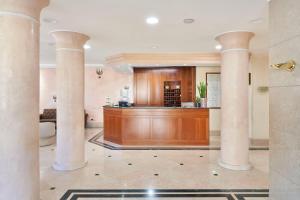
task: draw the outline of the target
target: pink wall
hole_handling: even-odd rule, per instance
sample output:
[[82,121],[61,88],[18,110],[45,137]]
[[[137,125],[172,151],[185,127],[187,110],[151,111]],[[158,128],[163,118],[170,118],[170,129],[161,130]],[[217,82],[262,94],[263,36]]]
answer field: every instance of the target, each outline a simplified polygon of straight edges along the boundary
[[53,96],[56,95],[56,73],[55,69],[41,69],[40,72],[40,111],[41,113],[44,108],[55,108],[56,106],[55,102],[53,100]]
[[[125,86],[129,86],[132,90],[133,82],[133,75],[124,73],[117,72],[110,68],[103,68],[104,73],[101,79],[99,79],[96,73],[96,69],[91,67],[87,67],[85,71],[85,108],[89,116],[89,121],[99,122],[103,123],[103,113],[102,106],[105,105],[106,99],[107,96],[111,97],[111,102],[116,102],[119,100],[120,90]],[[53,95],[56,95],[56,76],[55,69],[50,69],[42,68],[40,71],[40,108],[41,112],[44,108],[55,108],[56,106],[52,98]]]

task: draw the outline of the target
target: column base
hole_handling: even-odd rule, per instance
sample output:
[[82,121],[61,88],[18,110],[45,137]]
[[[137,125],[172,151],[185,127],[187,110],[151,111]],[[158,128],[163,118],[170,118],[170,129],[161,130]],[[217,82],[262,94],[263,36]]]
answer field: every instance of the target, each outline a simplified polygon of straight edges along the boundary
[[87,165],[87,161],[85,161],[85,162],[73,164],[60,164],[56,162],[52,165],[53,169],[59,171],[71,171],[83,168]]
[[239,171],[244,171],[249,170],[253,167],[249,164],[245,165],[233,165],[225,163],[220,159],[219,158],[218,164],[222,167],[227,169]]

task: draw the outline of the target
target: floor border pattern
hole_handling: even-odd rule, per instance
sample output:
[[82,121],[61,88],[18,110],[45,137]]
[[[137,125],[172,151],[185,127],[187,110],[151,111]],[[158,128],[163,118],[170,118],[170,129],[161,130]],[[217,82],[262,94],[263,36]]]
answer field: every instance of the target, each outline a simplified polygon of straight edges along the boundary
[[151,190],[143,189],[126,189],[122,190],[112,189],[104,190],[82,189],[75,189],[73,190],[69,190],[62,196],[60,200],[80,200],[81,198],[90,199],[101,198],[105,199],[110,198],[119,198],[123,199],[140,198],[142,199],[147,198],[173,198],[177,199],[182,198],[186,199],[187,198],[207,198],[205,199],[212,198],[212,199],[219,198],[225,198],[228,200],[246,200],[247,197],[256,198],[268,198],[269,194],[269,189],[149,189]]
[[[88,140],[88,142],[98,145],[111,150],[220,150],[220,147],[209,147],[205,146],[201,147],[158,147],[151,147],[153,146],[145,147],[127,147],[113,146],[113,145],[98,141],[99,138],[103,135],[103,131],[101,131],[101,132],[95,135],[95,136]],[[250,147],[249,150],[269,150],[269,148],[267,147]]]

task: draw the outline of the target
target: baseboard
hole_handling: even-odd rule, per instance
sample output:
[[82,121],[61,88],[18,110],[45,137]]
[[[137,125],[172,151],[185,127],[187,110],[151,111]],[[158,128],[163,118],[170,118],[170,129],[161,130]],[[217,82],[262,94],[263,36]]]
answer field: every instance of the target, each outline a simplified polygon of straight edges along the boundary
[[88,121],[87,124],[87,128],[102,128],[103,126],[103,122],[95,121]]
[[257,139],[251,138],[250,141],[251,146],[269,146],[269,139]]

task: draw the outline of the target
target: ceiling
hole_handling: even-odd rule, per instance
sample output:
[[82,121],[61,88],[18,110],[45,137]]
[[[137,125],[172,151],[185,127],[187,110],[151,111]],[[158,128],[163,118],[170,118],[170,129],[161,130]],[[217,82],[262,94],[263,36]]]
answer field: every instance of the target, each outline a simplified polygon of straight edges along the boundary
[[[232,30],[247,30],[255,32],[256,35],[251,44],[251,51],[256,52],[267,52],[268,46],[268,4],[267,0],[83,0],[51,0],[49,7],[44,9],[41,16],[41,65],[51,65],[55,64],[55,49],[54,40],[48,32],[58,29],[70,30],[80,32],[88,35],[92,38],[87,43],[92,47],[86,51],[86,63],[91,64],[103,64],[106,57],[121,53],[177,53],[210,52],[218,52],[215,48],[216,44],[214,37],[220,33]],[[150,16],[155,16],[159,18],[160,22],[156,25],[149,25],[145,23],[145,19]],[[196,21],[191,24],[182,23],[185,18],[192,18]]]

